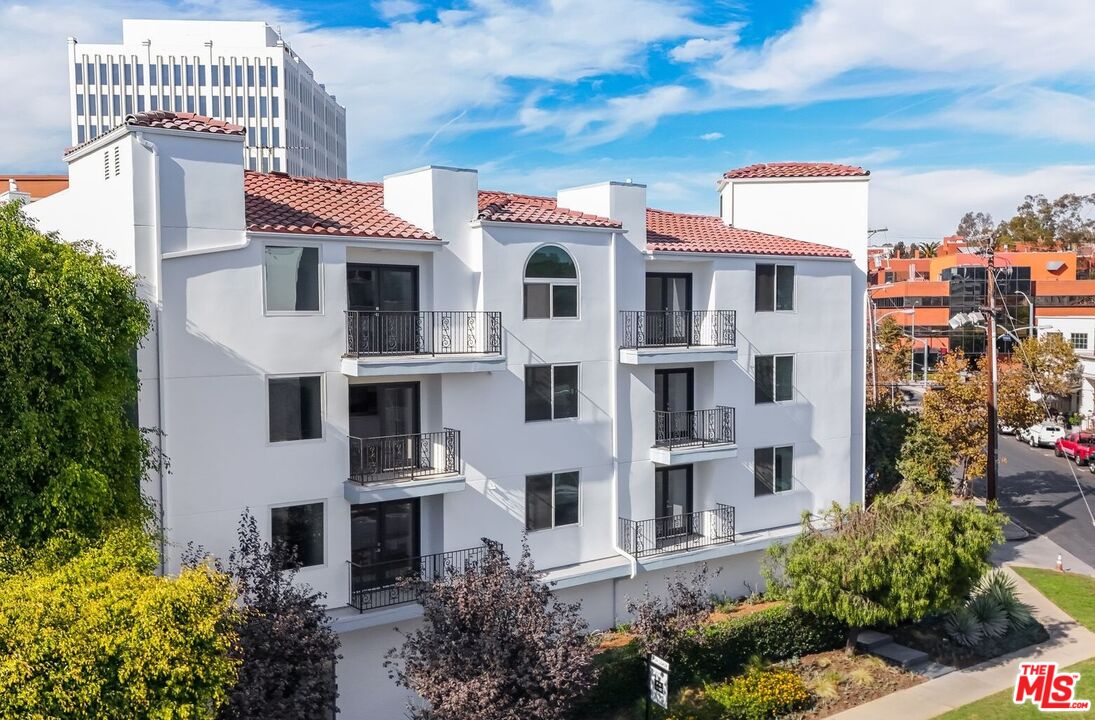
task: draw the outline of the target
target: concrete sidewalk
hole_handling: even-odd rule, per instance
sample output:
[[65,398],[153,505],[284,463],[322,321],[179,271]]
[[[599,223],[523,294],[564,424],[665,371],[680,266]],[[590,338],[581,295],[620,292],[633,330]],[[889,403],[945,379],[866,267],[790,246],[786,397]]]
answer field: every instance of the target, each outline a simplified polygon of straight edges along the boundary
[[[1045,626],[1051,637],[1047,642],[973,666],[889,695],[833,716],[842,720],[877,720],[881,718],[900,718],[904,720],[926,720],[1013,686],[1021,663],[1036,660],[1053,661],[1065,666],[1095,656],[1095,634],[1077,623],[1005,565],[1005,570],[1016,582],[1022,599],[1033,607],[1036,618]],[[1044,541],[1026,548],[1009,548],[1012,558],[1006,561],[1019,565],[1046,566],[1041,560],[1048,556],[1052,558],[1049,567],[1053,568],[1059,548],[1046,538],[1035,538]],[[1095,574],[1091,568],[1073,558],[1072,571]]]

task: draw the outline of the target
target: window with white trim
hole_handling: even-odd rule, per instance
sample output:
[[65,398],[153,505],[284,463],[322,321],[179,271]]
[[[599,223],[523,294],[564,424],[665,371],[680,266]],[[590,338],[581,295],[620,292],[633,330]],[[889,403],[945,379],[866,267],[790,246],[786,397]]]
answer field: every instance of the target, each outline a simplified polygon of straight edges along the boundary
[[1089,337],[1089,333],[1074,333],[1076,332],[1070,334],[1070,343],[1073,349],[1078,350],[1084,350],[1088,349]]
[[531,255],[526,263],[524,277],[524,315],[525,319],[578,318],[578,277],[575,263],[569,254],[560,246],[548,245],[540,248]]
[[320,306],[319,248],[267,245],[264,249],[264,280],[265,304],[267,312],[319,312]]
[[568,471],[528,475],[526,479],[526,529],[530,531],[540,530],[579,523],[579,471]]
[[789,311],[794,310],[794,298],[795,270],[793,265],[783,265],[758,263],[755,268],[755,308],[756,312],[771,311]]
[[779,447],[755,448],[754,455],[755,496],[769,495],[788,491],[793,488],[793,446],[782,446]]
[[579,373],[577,364],[569,365],[545,365],[525,366],[525,394],[526,422],[570,418],[576,418],[578,414],[578,387]]
[[324,503],[313,503],[271,508],[271,538],[274,545],[283,545],[288,552],[282,569],[314,566],[324,564]]
[[268,377],[269,437],[270,442],[281,442],[322,438],[322,378],[318,375],[294,377]]
[[755,388],[755,403],[759,404],[790,401],[794,399],[794,355],[757,355],[754,362]]

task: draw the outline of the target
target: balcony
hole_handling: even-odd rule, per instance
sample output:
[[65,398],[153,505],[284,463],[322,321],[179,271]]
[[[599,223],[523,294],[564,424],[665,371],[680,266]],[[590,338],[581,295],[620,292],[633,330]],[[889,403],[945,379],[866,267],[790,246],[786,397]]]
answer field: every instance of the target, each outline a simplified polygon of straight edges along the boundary
[[639,521],[619,517],[619,541],[621,549],[637,558],[643,558],[689,551],[735,542],[735,507],[719,503],[712,509]]
[[367,438],[350,437],[350,476],[344,486],[344,495],[351,504],[379,502],[432,495],[463,490],[466,480],[461,474],[460,431],[445,427],[442,431]]
[[342,361],[342,373],[352,377],[465,372],[482,372],[504,368],[505,358],[503,353],[501,313],[482,311],[346,311],[346,327],[347,349]]
[[736,352],[736,310],[711,310],[707,311],[621,311],[622,339],[620,351],[620,363],[636,365],[666,363],[689,363],[730,359]]
[[657,464],[672,465],[733,457],[737,457],[735,408],[718,406],[712,409],[670,412],[655,411],[655,442],[651,449],[651,460]]
[[[349,605],[361,612],[418,601],[421,586],[414,583],[404,583],[403,580],[412,579],[424,582],[431,582],[444,579],[455,574],[466,572],[468,568],[481,562],[485,559],[492,546],[487,544],[473,548],[365,564],[349,561]],[[500,544],[493,547],[501,548]]]

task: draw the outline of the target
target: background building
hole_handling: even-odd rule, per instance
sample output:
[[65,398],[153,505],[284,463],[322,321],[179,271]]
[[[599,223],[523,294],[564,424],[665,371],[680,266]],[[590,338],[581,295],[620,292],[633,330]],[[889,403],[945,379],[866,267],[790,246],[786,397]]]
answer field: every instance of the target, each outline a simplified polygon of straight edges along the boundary
[[[929,347],[929,367],[944,353],[960,348],[968,357],[984,354],[987,337],[983,327],[950,328],[949,321],[955,315],[983,308],[986,302],[987,270],[986,258],[971,251],[959,237],[944,238],[933,257],[925,257],[915,250],[913,257],[893,258],[882,248],[871,248],[869,266],[871,310],[876,321],[888,315],[913,339],[915,369],[919,376],[922,367],[924,345]],[[1088,426],[1095,415],[1095,279],[1088,279],[1090,272],[1086,247],[1079,250],[1039,251],[1008,249],[995,252],[996,302],[1000,312],[1000,325],[1022,338],[1036,331],[1059,331],[1071,343],[1083,365],[1083,379],[1060,411],[1080,413]],[[1009,355],[1014,343],[1009,336],[1001,336],[997,351]]]
[[0,203],[9,199],[18,199],[28,202],[41,199],[68,187],[68,176],[52,174],[8,174],[0,173]]
[[123,36],[121,44],[79,44],[74,37],[69,40],[71,144],[80,145],[121,124],[126,115],[145,111],[190,112],[231,122],[246,127],[245,166],[251,170],[282,171],[295,175],[337,178],[346,176],[346,110],[316,81],[310,68],[271,27],[259,22],[152,20],[127,20],[122,21]]

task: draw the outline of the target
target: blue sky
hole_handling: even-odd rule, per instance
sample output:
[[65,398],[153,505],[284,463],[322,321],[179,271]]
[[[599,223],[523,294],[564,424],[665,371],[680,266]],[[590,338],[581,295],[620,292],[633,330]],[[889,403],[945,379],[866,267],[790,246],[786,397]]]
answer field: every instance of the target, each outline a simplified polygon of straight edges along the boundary
[[1028,193],[1095,192],[1095,42],[1095,4],[1087,0],[816,0],[809,2],[622,0],[523,2],[472,0],[436,4],[405,0],[305,2],[242,0],[228,4],[205,0],[102,0],[92,6],[73,0],[27,3],[0,1],[0,41],[9,49],[0,76],[0,133],[11,140],[0,146],[0,171],[57,171],[66,139],[65,36],[75,35],[84,43],[120,40],[122,17],[262,19],[277,27],[347,108],[351,178],[366,179],[429,163],[479,168],[481,187],[553,194],[559,187],[627,177],[647,184],[652,206],[711,213],[718,207],[713,183],[725,169],[755,162],[786,160],[832,160],[864,165],[872,171],[871,225],[890,229],[885,239],[923,240],[949,233],[967,208],[1006,214]]

